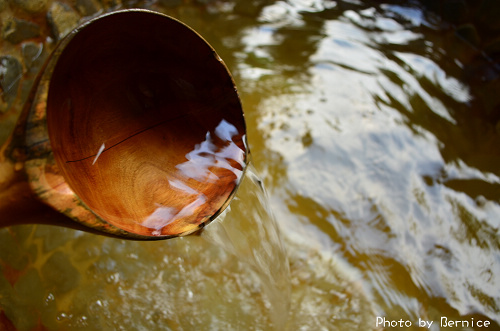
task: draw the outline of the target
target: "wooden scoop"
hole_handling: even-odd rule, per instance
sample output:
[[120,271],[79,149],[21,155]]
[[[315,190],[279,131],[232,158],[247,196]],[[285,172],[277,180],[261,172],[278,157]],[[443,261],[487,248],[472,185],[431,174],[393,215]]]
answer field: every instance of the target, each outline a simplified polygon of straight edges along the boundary
[[95,231],[132,239],[162,239],[189,234],[201,228],[217,216],[228,204],[234,194],[248,162],[245,122],[239,96],[229,71],[215,51],[200,35],[179,21],[159,13],[143,10],[124,10],[101,16],[77,28],[58,45],[43,69],[15,130],[0,154],[0,225],[4,226],[24,223],[48,223],[80,228],[79,223]]

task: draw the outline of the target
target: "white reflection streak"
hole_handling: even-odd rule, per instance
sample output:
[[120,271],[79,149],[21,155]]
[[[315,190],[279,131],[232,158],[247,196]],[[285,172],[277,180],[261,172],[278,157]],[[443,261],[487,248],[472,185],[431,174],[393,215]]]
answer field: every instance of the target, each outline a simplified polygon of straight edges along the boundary
[[152,235],[161,235],[161,229],[167,225],[179,219],[193,215],[196,209],[206,203],[207,199],[205,195],[177,180],[169,181],[169,183],[173,188],[181,191],[189,195],[197,195],[195,200],[181,209],[178,213],[174,207],[166,207],[160,204],[156,203],[156,210],[144,221],[142,225],[156,230],[152,232]]
[[225,120],[223,119],[216,128],[215,130],[215,134],[220,138],[227,141],[232,141],[232,139],[238,132],[236,128],[231,124]]
[[195,200],[181,209],[179,212],[173,215],[173,219],[169,222],[171,222],[176,219],[192,215],[197,208],[204,204],[207,200],[206,196],[202,193],[190,187],[182,182],[178,180],[169,180],[169,184],[174,188],[183,192],[189,195],[196,195],[196,200]]
[[159,208],[156,208],[154,212],[150,215],[147,218],[142,224],[144,226],[156,230],[151,233],[154,235],[160,235],[162,228],[175,220],[176,210],[172,207],[166,207],[159,204],[154,204]]
[[195,201],[194,201],[187,205],[182,209],[175,215],[176,218],[180,218],[192,215],[197,208],[201,206],[207,202],[207,198],[204,194],[200,194]]
[[[214,130],[215,135],[223,141],[230,144],[220,149],[213,143],[211,134],[208,131],[204,141],[196,145],[193,151],[185,155],[188,161],[176,166],[184,176],[200,181],[207,181],[216,182],[219,178],[209,170],[210,167],[217,167],[226,169],[232,171],[239,179],[242,171],[232,167],[228,161],[230,159],[236,161],[243,167],[244,163],[243,154],[238,151],[240,149],[232,140],[234,136],[239,133],[235,126],[223,119]],[[240,155],[239,159],[234,159],[234,155]]]
[[161,235],[161,229],[167,225],[181,218],[193,215],[196,209],[206,203],[207,199],[204,194],[199,194],[196,200],[192,202],[184,207],[178,212],[172,207],[166,207],[159,204],[155,204],[158,208],[144,221],[142,225],[151,229],[155,229],[151,234],[157,236]]
[[201,193],[185,184],[181,181],[177,180],[169,180],[169,183],[172,187],[182,191],[190,195],[200,194],[198,193]]
[[100,156],[104,150],[105,148],[105,144],[103,143],[100,147],[92,164],[93,165],[95,164],[97,160]]
[[217,147],[212,143],[210,133],[207,133],[205,139],[202,143],[196,145],[193,151],[186,154],[187,161],[176,166],[185,177],[194,179],[201,182],[207,180],[214,182],[219,178],[216,175],[209,171],[209,167],[214,164],[214,160],[215,156],[214,151]]
[[[234,160],[244,168],[244,157],[240,149],[232,140],[238,133],[236,127],[223,119],[214,130],[214,135],[224,142],[225,146],[221,148],[215,145],[210,132],[206,133],[205,140],[195,146],[193,150],[186,155],[187,161],[175,167],[180,171],[181,179],[169,180],[169,184],[172,189],[178,190],[180,195],[185,194],[196,199],[179,210],[173,207],[169,207],[157,203],[155,211],[141,224],[144,226],[153,229],[152,235],[161,235],[161,229],[167,225],[179,219],[193,215],[197,209],[207,202],[206,195],[191,187],[187,184],[189,179],[193,179],[200,182],[205,181],[215,182],[220,178],[210,171],[211,167],[223,168],[232,171],[236,175],[237,181],[241,176],[243,171],[232,167],[228,160]],[[104,143],[95,159],[97,159],[104,149]]]

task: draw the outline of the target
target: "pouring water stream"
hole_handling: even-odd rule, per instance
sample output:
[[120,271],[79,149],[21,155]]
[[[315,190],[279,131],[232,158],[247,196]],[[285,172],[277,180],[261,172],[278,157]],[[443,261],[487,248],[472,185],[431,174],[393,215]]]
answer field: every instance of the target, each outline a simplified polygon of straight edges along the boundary
[[240,261],[249,265],[256,272],[268,301],[266,307],[270,310],[272,326],[277,330],[284,330],[288,317],[291,296],[290,271],[286,251],[276,222],[270,208],[264,188],[252,164],[250,164],[245,174],[238,192],[228,208],[209,226],[204,229],[202,236],[208,241],[221,247],[226,251],[236,256]]

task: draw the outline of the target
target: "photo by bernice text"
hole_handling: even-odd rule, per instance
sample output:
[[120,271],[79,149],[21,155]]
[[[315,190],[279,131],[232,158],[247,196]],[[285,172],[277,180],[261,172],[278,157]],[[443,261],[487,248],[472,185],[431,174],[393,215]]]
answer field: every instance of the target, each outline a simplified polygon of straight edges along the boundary
[[443,328],[489,328],[491,321],[484,319],[467,318],[461,319],[451,319],[447,317],[442,317],[438,320],[427,320],[419,317],[417,320],[400,319],[398,320],[390,319],[381,316],[377,316],[375,326],[379,328],[397,328],[412,327],[427,328],[429,329],[433,326],[439,326]]

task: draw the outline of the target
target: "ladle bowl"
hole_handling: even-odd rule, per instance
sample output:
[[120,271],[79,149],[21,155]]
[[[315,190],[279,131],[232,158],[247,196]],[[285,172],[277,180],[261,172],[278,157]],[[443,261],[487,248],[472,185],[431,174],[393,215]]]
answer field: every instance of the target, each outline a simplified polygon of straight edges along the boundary
[[152,240],[185,235],[198,230],[216,217],[228,204],[235,192],[248,162],[244,116],[235,84],[226,66],[210,45],[196,32],[177,20],[156,12],[135,9],[115,12],[98,17],[77,28],[60,42],[39,75],[38,80],[11,137],[3,148],[0,166],[0,224],[49,223],[77,227],[82,224],[89,230],[126,238]]

